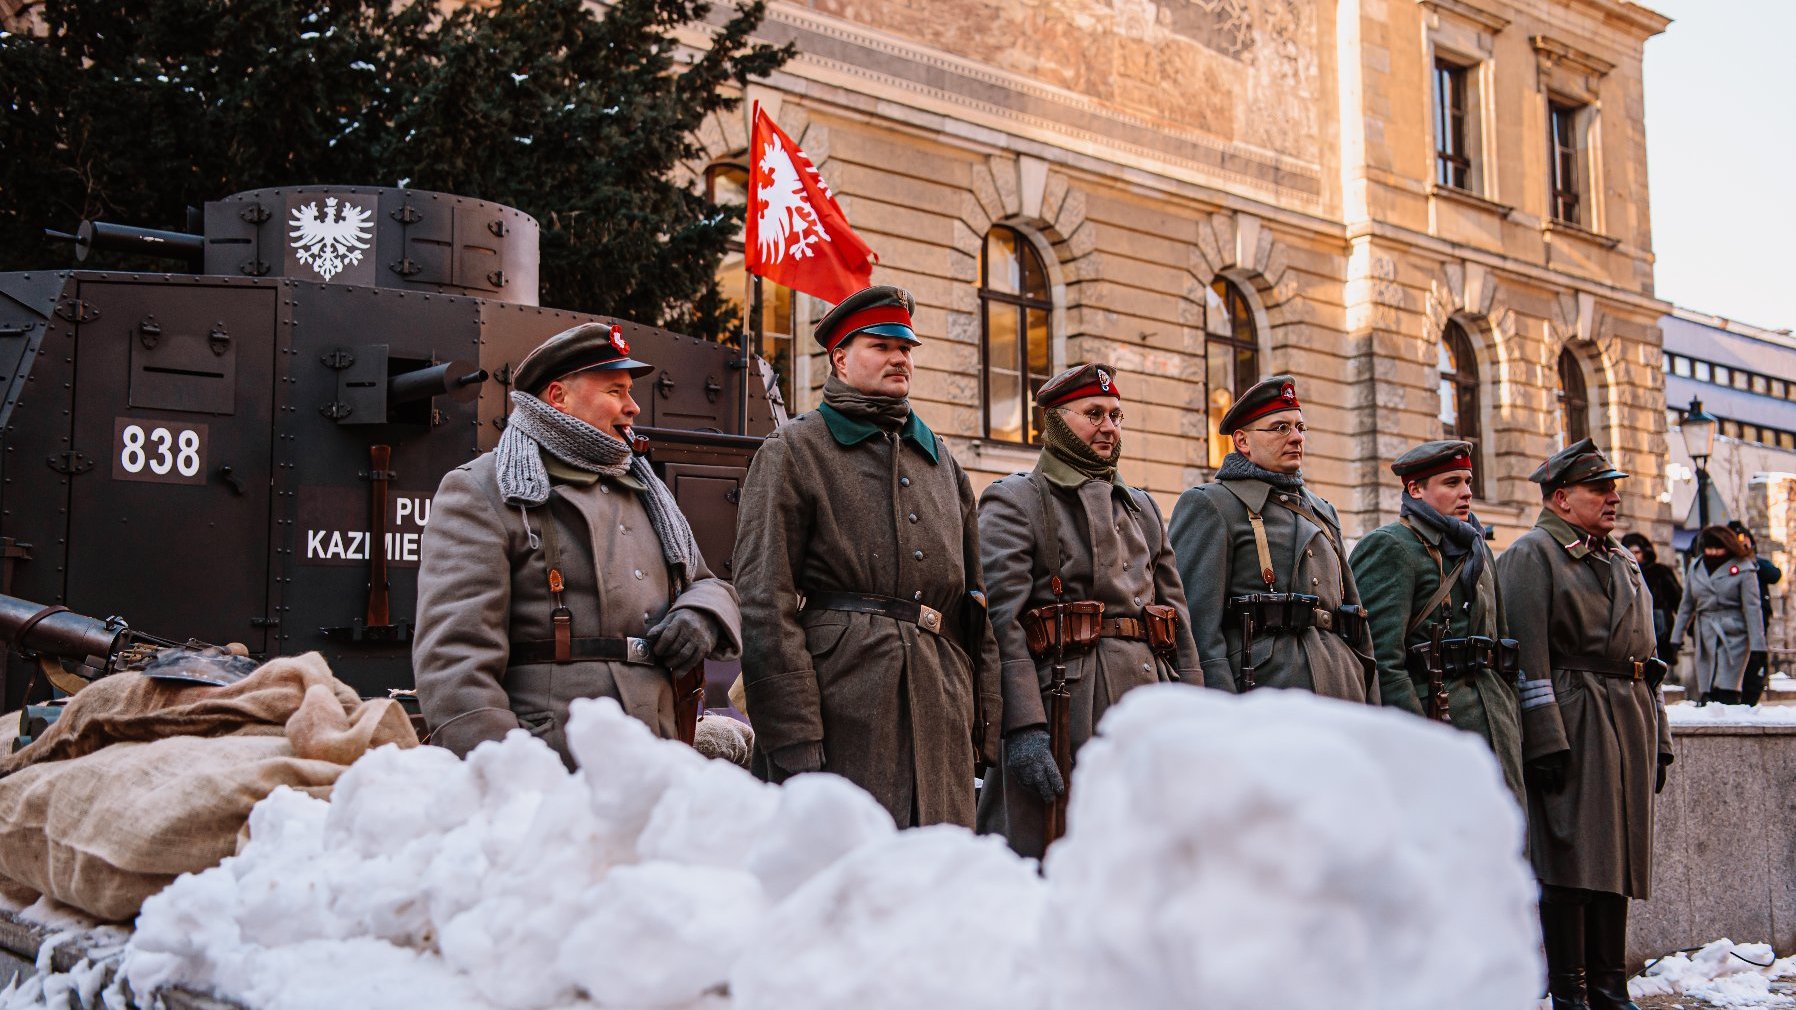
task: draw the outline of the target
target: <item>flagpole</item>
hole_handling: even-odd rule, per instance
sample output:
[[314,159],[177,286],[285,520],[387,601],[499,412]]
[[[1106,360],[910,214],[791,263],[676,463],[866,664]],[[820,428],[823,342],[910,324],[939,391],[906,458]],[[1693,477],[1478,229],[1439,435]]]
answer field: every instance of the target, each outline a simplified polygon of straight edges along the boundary
[[762,277],[758,274],[751,274],[750,323],[744,330],[742,344],[742,369],[744,380],[741,402],[741,434],[747,435],[748,417],[748,377],[751,364],[751,336],[754,347],[761,347],[763,338]]

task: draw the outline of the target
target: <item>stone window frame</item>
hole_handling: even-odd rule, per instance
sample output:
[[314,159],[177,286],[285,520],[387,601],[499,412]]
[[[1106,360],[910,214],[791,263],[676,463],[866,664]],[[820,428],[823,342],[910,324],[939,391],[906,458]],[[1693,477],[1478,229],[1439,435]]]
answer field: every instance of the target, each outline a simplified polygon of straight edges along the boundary
[[[1422,93],[1424,120],[1429,126],[1428,171],[1421,176],[1430,182],[1430,190],[1467,194],[1502,204],[1501,169],[1494,140],[1497,135],[1494,77],[1496,38],[1510,23],[1508,19],[1463,0],[1418,0],[1424,12],[1423,63],[1430,77]],[[1440,184],[1436,150],[1439,142],[1435,132],[1438,115],[1434,75],[1440,62],[1460,67],[1466,71],[1469,169],[1466,188]]]
[[[1441,437],[1471,442],[1472,448],[1474,498],[1485,500],[1485,450],[1486,413],[1491,397],[1486,395],[1488,369],[1484,368],[1481,342],[1473,335],[1480,329],[1477,322],[1461,314],[1454,314],[1442,328],[1436,340],[1436,390],[1449,383],[1453,385],[1455,424],[1452,432],[1446,431],[1444,419]],[[1454,370],[1449,374],[1440,367],[1440,361],[1451,353]],[[1470,415],[1469,431],[1465,420]]]
[[[1203,336],[1205,423],[1208,438],[1207,463],[1211,469],[1219,468],[1221,458],[1233,449],[1232,436],[1217,431],[1221,416],[1241,393],[1269,374],[1271,323],[1253,273],[1240,269],[1224,269],[1213,274],[1205,290]],[[1227,406],[1217,400],[1217,391],[1210,382],[1211,351],[1217,346],[1227,346],[1232,352],[1246,343],[1233,333],[1226,336],[1211,330],[1209,295],[1213,294],[1221,302],[1224,297],[1214,290],[1219,283],[1237,296],[1245,309],[1254,353],[1254,369],[1247,377],[1236,376],[1237,389],[1230,391]]]
[[[1589,437],[1592,429],[1592,403],[1590,378],[1585,360],[1572,346],[1561,346],[1557,364],[1557,381],[1555,389],[1555,399],[1559,409],[1562,447],[1583,438]],[[1575,396],[1572,384],[1567,379],[1575,380]]]
[[[1021,446],[1039,446],[1042,421],[1032,399],[1041,382],[1057,373],[1064,345],[1057,322],[1062,310],[1059,294],[1063,289],[1050,266],[1054,261],[1053,250],[1042,235],[1018,221],[993,221],[981,241],[976,287],[979,301],[979,384],[980,438],[999,444]],[[1019,308],[1018,366],[1021,377],[1020,404],[1024,421],[1024,437],[1021,441],[993,435],[992,419],[990,306],[996,301]],[[988,264],[984,252],[993,233],[1002,228],[1018,238],[1018,248],[1032,256],[1040,272],[1045,298],[997,291],[989,287]],[[1041,312],[1046,332],[1046,370],[1038,375],[1028,368],[1028,313]]]
[[[1603,198],[1602,83],[1616,65],[1548,35],[1536,34],[1528,38],[1536,56],[1537,107],[1540,118],[1539,133],[1546,145],[1546,158],[1542,159],[1542,230],[1566,228],[1601,236],[1607,233],[1607,212]],[[1555,165],[1553,115],[1555,108],[1573,110],[1579,151],[1576,159],[1581,207],[1576,221],[1559,217],[1554,193]]]

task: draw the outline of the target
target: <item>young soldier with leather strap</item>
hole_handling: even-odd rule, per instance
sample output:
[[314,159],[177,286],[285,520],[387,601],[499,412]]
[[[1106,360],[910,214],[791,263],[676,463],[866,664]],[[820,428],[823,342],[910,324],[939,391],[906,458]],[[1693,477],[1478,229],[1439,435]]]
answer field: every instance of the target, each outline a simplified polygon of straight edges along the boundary
[[829,353],[832,368],[820,407],[782,425],[757,452],[744,484],[735,548],[736,584],[744,602],[744,689],[756,734],[755,771],[773,781],[821,769],[840,774],[871,792],[902,827],[944,822],[973,826],[976,750],[994,758],[1000,709],[998,653],[983,602],[976,504],[969,480],[947,448],[911,408],[912,297],[900,288],[875,287],[851,295],[818,322],[816,338]]
[[1060,830],[1071,762],[1111,704],[1137,685],[1184,679],[1200,685],[1201,672],[1176,565],[1159,508],[1151,496],[1122,482],[1116,468],[1122,452],[1123,406],[1114,370],[1105,364],[1091,363],[1068,369],[1046,382],[1034,397],[1044,416],[1044,448],[1032,472],[1012,475],[990,485],[980,499],[979,520],[984,572],[1004,674],[1004,760],[987,775],[979,803],[978,830],[1004,834],[1018,854],[1039,857]]
[[1207,686],[1240,693],[1261,686],[1304,689],[1348,700],[1378,703],[1376,667],[1359,593],[1342,547],[1340,525],[1334,508],[1305,487],[1301,470],[1308,430],[1291,376],[1266,378],[1243,394],[1223,417],[1218,431],[1233,438],[1235,450],[1227,455],[1213,482],[1187,489],[1173,511],[1170,530]]
[[609,696],[665,738],[685,737],[692,727],[678,719],[674,678],[689,679],[705,658],[734,659],[741,646],[736,591],[707,568],[683,514],[645,457],[632,452],[631,420],[639,413],[630,386],[653,367],[629,357],[629,346],[614,327],[590,322],[559,333],[531,352],[517,367],[507,427],[496,450],[445,474],[435,497],[422,551],[414,660],[419,696],[433,743],[463,754],[520,726],[545,739],[570,764],[564,732],[573,699]]

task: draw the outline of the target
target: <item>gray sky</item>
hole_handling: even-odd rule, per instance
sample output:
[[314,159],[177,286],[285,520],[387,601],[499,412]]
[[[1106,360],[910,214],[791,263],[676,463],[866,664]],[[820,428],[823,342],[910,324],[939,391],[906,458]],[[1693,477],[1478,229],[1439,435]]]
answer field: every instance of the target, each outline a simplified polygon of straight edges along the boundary
[[1643,5],[1677,20],[1645,46],[1645,97],[1656,294],[1681,306],[1772,329],[1796,327],[1796,50],[1796,0],[1644,0]]

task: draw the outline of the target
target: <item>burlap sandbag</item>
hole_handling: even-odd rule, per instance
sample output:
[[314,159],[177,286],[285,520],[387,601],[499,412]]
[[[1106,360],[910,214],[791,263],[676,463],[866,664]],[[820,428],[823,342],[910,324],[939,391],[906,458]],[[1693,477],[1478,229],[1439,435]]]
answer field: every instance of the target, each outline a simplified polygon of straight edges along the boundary
[[0,875],[105,920],[133,919],[143,902],[182,873],[203,871],[233,853],[252,806],[282,784],[324,798],[347,766],[371,748],[390,743],[409,748],[419,743],[401,706],[389,700],[364,702],[331,675],[322,658],[315,653],[271,661],[237,684],[223,687],[162,682],[128,673],[107,678],[79,692],[58,722],[41,739],[0,765]]

